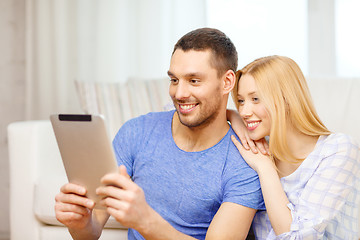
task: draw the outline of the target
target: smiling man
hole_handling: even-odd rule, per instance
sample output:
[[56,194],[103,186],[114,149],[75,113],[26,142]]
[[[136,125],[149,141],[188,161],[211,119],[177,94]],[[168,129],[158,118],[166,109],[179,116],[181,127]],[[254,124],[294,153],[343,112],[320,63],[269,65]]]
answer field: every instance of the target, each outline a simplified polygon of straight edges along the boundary
[[[171,83],[169,91],[171,97],[177,110],[177,117],[183,125],[192,129],[199,127],[203,128],[212,124],[216,119],[220,117],[224,118],[224,112],[226,109],[222,104],[227,101],[223,101],[223,99],[226,95],[222,94],[220,83],[220,81],[217,76],[217,70],[209,65],[212,55],[211,50],[198,51],[192,50],[185,51],[181,49],[177,49],[173,54],[168,74],[171,79]],[[226,77],[225,88],[232,88],[232,72],[230,71]],[[225,126],[225,121],[220,121],[224,124],[221,124]]]
[[151,113],[131,120],[124,124],[114,139],[113,143],[118,162],[120,166],[119,173],[106,175],[102,180],[103,186],[96,192],[104,197],[102,203],[108,211],[93,209],[94,203],[85,197],[85,189],[71,184],[64,185],[56,198],[56,214],[58,219],[68,227],[74,239],[97,239],[100,235],[107,218],[111,215],[123,225],[129,227],[128,239],[245,239],[249,230],[254,215],[257,209],[264,209],[258,176],[245,162],[233,144],[230,137],[235,134],[226,119],[226,108],[229,94],[234,87],[237,64],[237,53],[235,47],[228,37],[218,29],[202,28],[188,33],[179,40],[174,48],[168,73],[170,80],[169,93],[177,110],[167,112]]

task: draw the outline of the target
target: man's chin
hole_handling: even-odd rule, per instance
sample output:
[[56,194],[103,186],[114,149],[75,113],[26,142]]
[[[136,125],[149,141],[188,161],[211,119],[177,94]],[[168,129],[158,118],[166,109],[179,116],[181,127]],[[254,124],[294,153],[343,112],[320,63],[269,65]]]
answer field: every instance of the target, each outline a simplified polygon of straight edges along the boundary
[[192,128],[198,127],[200,124],[201,126],[201,124],[194,122],[190,120],[185,119],[179,116],[179,121],[180,119],[181,124],[187,127]]

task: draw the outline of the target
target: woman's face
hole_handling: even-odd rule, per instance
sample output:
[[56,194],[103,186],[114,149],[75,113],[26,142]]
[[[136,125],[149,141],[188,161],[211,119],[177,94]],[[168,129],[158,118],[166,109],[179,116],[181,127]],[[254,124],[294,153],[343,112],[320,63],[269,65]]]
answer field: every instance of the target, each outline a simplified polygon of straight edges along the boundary
[[258,91],[257,86],[253,77],[249,74],[245,74],[240,78],[238,86],[238,95],[237,97],[239,105],[239,109],[238,110],[243,120],[245,125],[248,129],[250,138],[254,140],[258,140],[270,134],[271,122],[270,117],[267,110],[258,95]]

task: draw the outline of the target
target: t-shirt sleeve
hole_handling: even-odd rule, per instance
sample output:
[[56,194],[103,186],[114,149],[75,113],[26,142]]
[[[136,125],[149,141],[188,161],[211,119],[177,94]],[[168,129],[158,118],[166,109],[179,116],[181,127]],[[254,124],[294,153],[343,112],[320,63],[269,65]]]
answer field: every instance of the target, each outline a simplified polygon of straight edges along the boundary
[[135,156],[139,148],[140,141],[141,137],[141,131],[140,129],[142,125],[142,118],[136,118],[128,121],[124,123],[116,135],[113,141],[113,147],[117,161],[118,166],[125,165],[126,168],[129,175],[132,176],[133,174],[133,164]]
[[260,184],[259,178],[256,172],[247,164],[238,151],[234,146],[230,145],[229,147],[228,158],[224,169],[223,180],[223,197],[224,195],[223,202],[231,202],[235,203],[251,208],[259,210],[265,210],[265,205],[262,194]]

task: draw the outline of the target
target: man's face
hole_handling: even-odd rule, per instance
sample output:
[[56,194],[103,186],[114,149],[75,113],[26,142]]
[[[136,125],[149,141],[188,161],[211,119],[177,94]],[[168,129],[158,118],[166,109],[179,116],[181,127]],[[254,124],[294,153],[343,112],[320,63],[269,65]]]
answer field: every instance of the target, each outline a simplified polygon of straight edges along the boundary
[[223,98],[222,87],[222,81],[218,77],[216,69],[210,66],[210,58],[212,54],[210,50],[204,51],[200,51],[190,50],[185,52],[181,49],[177,49],[171,58],[170,67],[168,74],[171,79],[171,83],[169,89],[169,93],[172,99],[178,114],[180,122],[184,125],[191,128],[198,127],[205,127],[214,121],[217,117],[222,107]]

